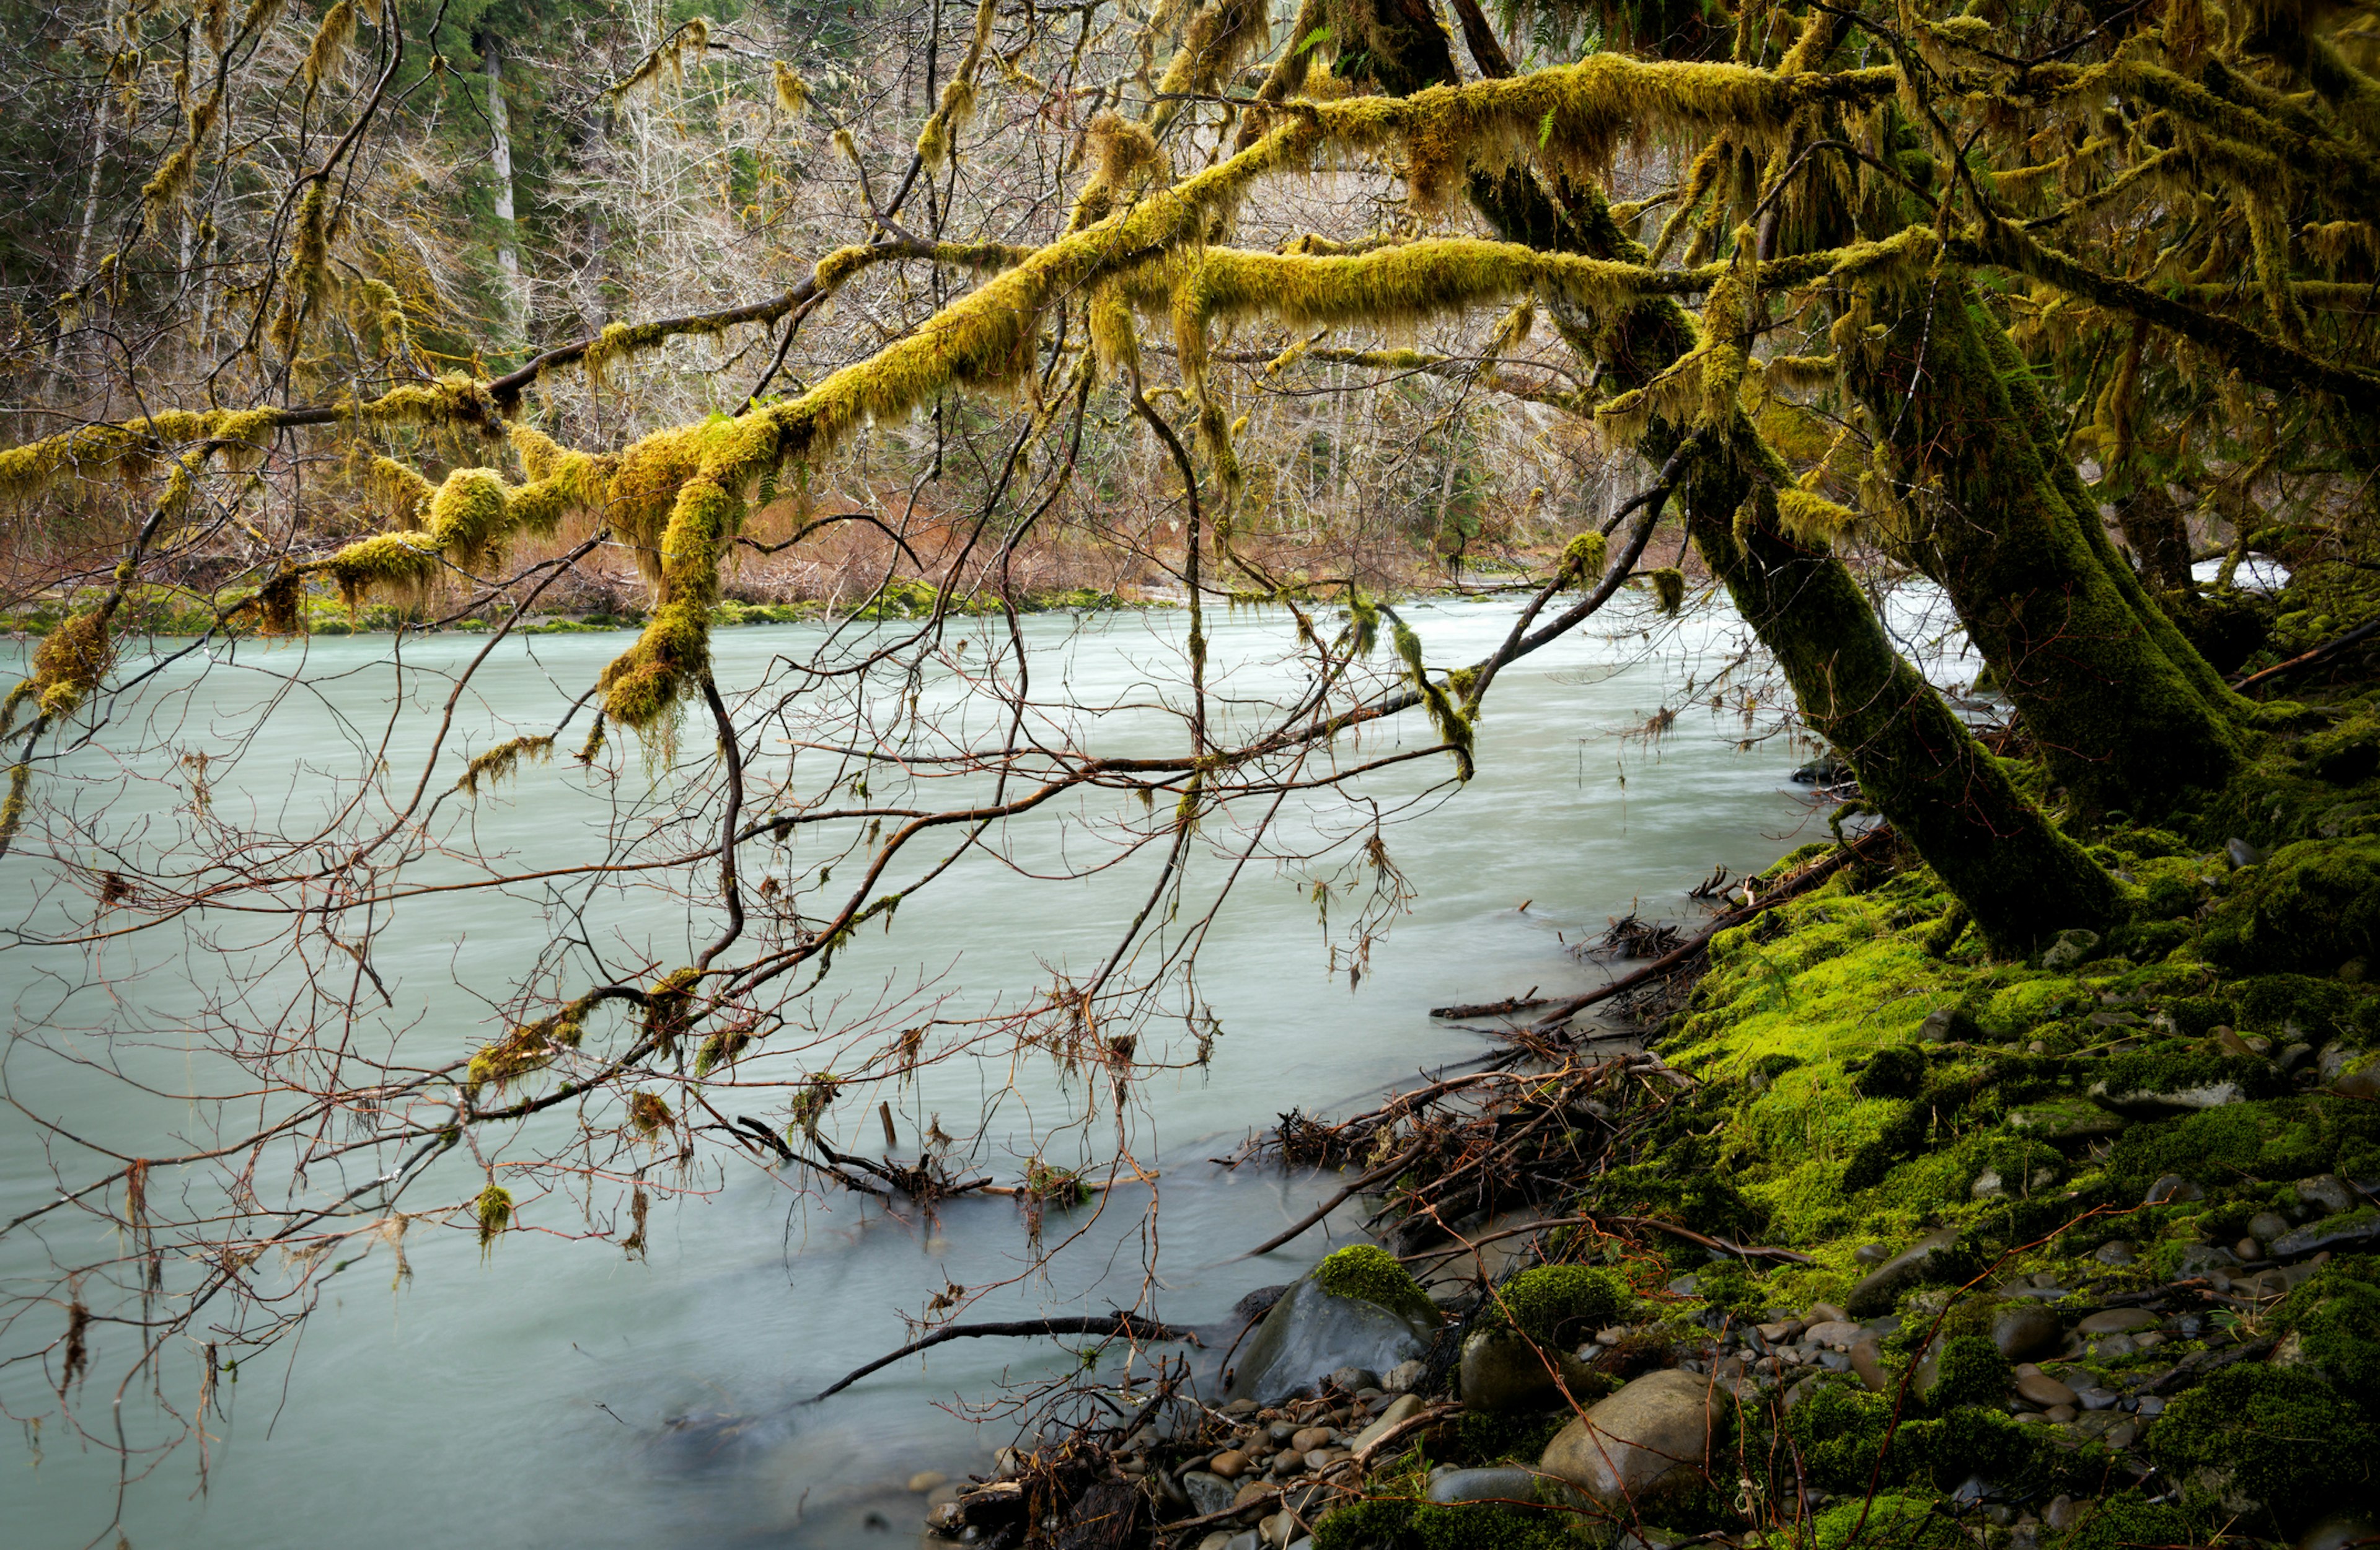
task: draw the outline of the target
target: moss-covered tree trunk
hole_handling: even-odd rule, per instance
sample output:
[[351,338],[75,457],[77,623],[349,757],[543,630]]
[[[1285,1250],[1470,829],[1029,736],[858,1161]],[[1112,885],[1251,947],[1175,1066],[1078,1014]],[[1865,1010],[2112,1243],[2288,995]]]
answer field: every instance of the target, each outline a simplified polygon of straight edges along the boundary
[[1942,585],[2056,774],[2087,803],[2101,809],[2165,812],[2195,789],[2219,788],[2240,766],[2245,744],[2224,687],[2116,553],[2069,460],[2050,442],[2046,411],[1999,325],[1975,303],[1963,281],[1944,276],[1909,287],[1879,348],[1852,380],[1905,481],[1901,540],[1911,556]]
[[[1887,817],[1967,906],[1982,934],[1998,948],[2022,951],[2070,926],[2106,927],[2123,913],[2118,884],[2042,815],[1924,679],[1895,651],[1856,579],[1830,551],[1792,542],[1777,528],[1772,503],[1743,538],[1735,535],[1735,515],[1754,490],[1757,450],[1738,447],[1697,460],[1682,492],[1691,538],[1790,680],[1806,722],[1852,765],[1869,801]],[[1598,190],[1565,184],[1550,194],[1527,170],[1471,179],[1471,201],[1501,236],[1543,249],[1642,260],[1642,249],[1611,218]],[[1694,327],[1674,301],[1645,302],[1598,326],[1556,310],[1566,342],[1621,389],[1646,381],[1694,347]],[[1443,30],[1413,25],[1409,12],[1385,0],[1371,36],[1398,45],[1366,60],[1373,85],[1407,93],[1456,77]],[[1658,423],[1643,450],[1658,463],[1677,448],[1683,429]]]

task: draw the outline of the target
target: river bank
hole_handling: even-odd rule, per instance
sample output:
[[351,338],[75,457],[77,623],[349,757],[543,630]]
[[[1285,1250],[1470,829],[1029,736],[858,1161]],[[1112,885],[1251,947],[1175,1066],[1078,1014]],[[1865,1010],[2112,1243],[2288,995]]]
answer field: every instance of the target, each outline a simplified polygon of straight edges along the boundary
[[[1333,1161],[1407,1163],[1374,1201],[1380,1245],[1342,1248],[1262,1308],[1185,1423],[1084,1432],[937,1508],[941,1532],[1011,1544],[1037,1519],[1055,1544],[1411,1550],[1577,1544],[1907,1545],[1930,1550],[2085,1550],[2218,1543],[2329,1549],[2373,1540],[2380,1452],[2380,711],[2368,675],[2352,668],[2265,714],[2281,733],[2251,773],[2163,829],[2118,822],[2082,836],[2131,892],[2134,918],[2105,937],[2071,932],[2033,961],[1993,962],[1929,872],[1904,853],[1857,856],[1804,893],[1723,932],[1642,1026],[1645,1054],[1605,1056],[1586,1031],[1506,1016],[1514,1084],[1356,1116]],[[1755,897],[1831,850],[1810,845],[1751,885]],[[2297,624],[2314,603],[2284,594],[2274,611]],[[1501,1190],[1452,1187],[1501,1169]],[[1281,1157],[1316,1138],[1277,1134]]]

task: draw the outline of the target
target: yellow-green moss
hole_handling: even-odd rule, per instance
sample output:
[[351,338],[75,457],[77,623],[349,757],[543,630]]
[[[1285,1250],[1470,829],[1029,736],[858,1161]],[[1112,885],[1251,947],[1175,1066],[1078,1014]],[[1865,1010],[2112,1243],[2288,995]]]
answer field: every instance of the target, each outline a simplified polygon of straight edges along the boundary
[[1367,1302],[1397,1314],[1438,1323],[1437,1310],[1409,1272],[1391,1255],[1375,1244],[1354,1244],[1336,1251],[1316,1265],[1310,1276],[1317,1285],[1335,1296]]

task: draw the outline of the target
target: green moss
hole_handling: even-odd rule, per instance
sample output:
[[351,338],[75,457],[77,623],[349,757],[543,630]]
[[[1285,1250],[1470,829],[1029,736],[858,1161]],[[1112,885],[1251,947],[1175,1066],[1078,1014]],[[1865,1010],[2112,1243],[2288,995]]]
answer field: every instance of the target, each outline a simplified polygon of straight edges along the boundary
[[1625,1283],[1610,1271],[1577,1265],[1544,1265],[1522,1272],[1497,1291],[1498,1303],[1490,1315],[1498,1325],[1508,1321],[1536,1342],[1570,1348],[1591,1337],[1596,1330],[1612,1325],[1634,1300]]
[[2105,1174],[2114,1191],[2133,1203],[2155,1180],[2174,1173],[2210,1188],[2230,1187],[2249,1179],[2291,1179],[2330,1169],[2343,1152],[2363,1150],[2380,1142],[2380,1116],[2372,1106],[2322,1095],[2272,1100],[2234,1103],[2176,1119],[2136,1123],[2116,1140],[2104,1161]]
[[2173,1505],[2150,1502],[2136,1492],[2127,1492],[2095,1502],[2085,1502],[2071,1527],[2054,1544],[2054,1550],[2134,1550],[2140,1546],[2186,1545],[2204,1543],[2204,1531],[2191,1514]]
[[1864,1490],[1876,1472],[1877,1454],[1891,1425],[1894,1405],[1888,1397],[1869,1392],[1855,1378],[1819,1379],[1786,1416],[1782,1430],[1797,1454],[1808,1480],[1817,1487],[1836,1493]]
[[1395,1258],[1375,1244],[1354,1244],[1340,1249],[1322,1260],[1311,1273],[1312,1279],[1325,1290],[1338,1297],[1370,1302],[1390,1311],[1436,1324],[1438,1313],[1420,1286]]
[[2301,1359],[2318,1369],[2339,1390],[2363,1406],[2367,1414],[2380,1419],[2380,1256],[2356,1256],[2333,1262],[2290,1293],[2279,1311],[2279,1323],[2292,1332]]
[[1936,1418],[1904,1423],[1894,1440],[1898,1467],[1912,1477],[1929,1479],[1945,1490],[1977,1473],[2006,1487],[2022,1487],[2035,1482],[2046,1468],[2043,1429],[2017,1423],[2001,1411],[1970,1406],[1950,1411]]
[[2380,947],[2380,836],[2362,835],[2327,842],[2301,842],[2284,846],[2251,872],[2246,882],[2210,916],[2202,937],[2202,950],[2211,961],[2241,973],[2293,972],[2328,975],[2351,958],[2371,958]]
[[1882,1492],[1870,1500],[1864,1497],[1833,1505],[1817,1515],[1813,1527],[1816,1550],[1844,1550],[1854,1544],[1864,1550],[1971,1550],[1971,1543],[1952,1518],[1930,1497]]
[[2189,1502],[2213,1509],[2245,1511],[2247,1502],[2260,1505],[2263,1516],[2288,1527],[2334,1506],[2367,1498],[2380,1455],[2380,1441],[2363,1416],[2323,1378],[2304,1371],[2243,1362],[2222,1370],[2175,1401],[2149,1433],[2147,1447],[2152,1459],[2182,1484]]
[[2010,1362],[1989,1338],[1979,1335],[1961,1335],[1947,1341],[1935,1360],[1936,1375],[1924,1396],[1930,1409],[1941,1413],[1967,1406],[1996,1407],[2004,1401],[2014,1378]]

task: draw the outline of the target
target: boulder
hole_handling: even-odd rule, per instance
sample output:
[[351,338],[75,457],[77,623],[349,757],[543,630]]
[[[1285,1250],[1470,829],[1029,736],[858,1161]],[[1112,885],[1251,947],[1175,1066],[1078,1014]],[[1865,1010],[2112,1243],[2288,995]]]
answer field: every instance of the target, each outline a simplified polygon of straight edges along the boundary
[[2001,1351],[2012,1361],[2022,1361],[2058,1347],[2063,1338],[2062,1322],[2047,1309],[2035,1305],[2012,1307],[2000,1314],[1992,1326],[1990,1337]]
[[2276,1258],[2292,1258],[2323,1251],[2358,1248],[2380,1239],[2380,1211],[2369,1207],[2329,1217],[2287,1232],[2271,1242],[2270,1252]]
[[1725,1400],[1705,1377],[1670,1368],[1637,1378],[1568,1423],[1546,1448],[1539,1468],[1606,1508],[1657,1517],[1663,1504],[1694,1489],[1703,1480],[1711,1435],[1720,1419]]
[[1458,1393],[1465,1407],[1493,1414],[1547,1408],[1561,1401],[1555,1372],[1574,1398],[1585,1398],[1594,1378],[1589,1369],[1569,1353],[1552,1346],[1535,1346],[1510,1327],[1475,1332],[1464,1340],[1460,1358]]
[[1927,1235],[1879,1265],[1855,1285],[1845,1302],[1852,1315],[1864,1317],[1890,1312],[1903,1291],[1948,1272],[1950,1260],[1955,1256],[1958,1235],[1956,1229],[1945,1229]]
[[2128,1126],[2128,1120],[2094,1103],[2074,1097],[2054,1097],[2025,1105],[2010,1112],[2007,1121],[2011,1130],[2052,1143],[2080,1141],[2119,1133]]
[[2085,929],[2074,928],[2061,932],[2054,944],[2043,952],[2040,962],[2043,969],[2054,973],[2069,971],[2088,961],[2090,953],[2100,945],[2100,934]]
[[2340,1178],[2333,1174],[2319,1174],[2297,1181],[2292,1188],[2300,1200],[2327,1214],[2344,1214],[2362,1203]]
[[1333,1253],[1275,1303],[1243,1348],[1224,1387],[1227,1395],[1269,1405],[1317,1384],[1340,1369],[1354,1366],[1378,1373],[1425,1354],[1439,1323],[1436,1309],[1393,1258],[1373,1245],[1361,1245]]

